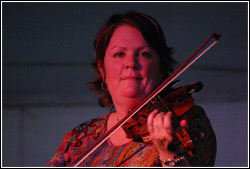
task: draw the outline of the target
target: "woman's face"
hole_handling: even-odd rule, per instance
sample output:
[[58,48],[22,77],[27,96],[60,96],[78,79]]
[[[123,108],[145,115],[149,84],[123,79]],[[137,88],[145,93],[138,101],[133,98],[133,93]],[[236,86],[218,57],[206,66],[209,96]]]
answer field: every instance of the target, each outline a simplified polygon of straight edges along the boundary
[[161,78],[159,59],[158,53],[153,49],[151,47],[144,38],[138,29],[135,28],[128,25],[122,25],[117,27],[113,34],[111,38],[105,54],[104,61],[104,67],[99,66],[99,69],[102,75],[110,93],[114,104],[118,101],[125,98],[140,100],[144,98],[158,85]]

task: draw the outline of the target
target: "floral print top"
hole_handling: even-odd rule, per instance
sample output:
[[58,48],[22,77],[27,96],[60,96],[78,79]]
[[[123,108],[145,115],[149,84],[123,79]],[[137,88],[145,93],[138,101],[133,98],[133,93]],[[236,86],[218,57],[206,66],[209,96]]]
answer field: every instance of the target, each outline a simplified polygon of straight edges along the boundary
[[[161,166],[161,162],[159,160],[159,155],[157,150],[154,145],[147,145],[141,142],[136,142],[134,141],[118,146],[113,145],[108,139],[103,143],[79,165],[82,167],[154,167]],[[105,133],[107,126],[107,121],[111,112],[103,117],[94,119],[84,122],[73,129],[69,133],[65,135],[62,142],[53,157],[47,162],[46,166],[52,166],[59,167],[66,166],[74,159],[85,150],[92,144],[102,135]],[[205,127],[209,126],[209,135],[205,141],[205,144],[201,143],[196,154],[199,155],[188,159],[191,166],[212,166],[214,165],[216,150],[216,143],[215,136],[211,127],[208,119],[206,117],[204,123]]]

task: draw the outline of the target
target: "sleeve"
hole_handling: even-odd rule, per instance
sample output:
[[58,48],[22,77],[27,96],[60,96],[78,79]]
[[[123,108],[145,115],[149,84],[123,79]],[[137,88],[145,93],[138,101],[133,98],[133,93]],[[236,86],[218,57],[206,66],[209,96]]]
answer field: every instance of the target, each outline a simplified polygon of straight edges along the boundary
[[72,132],[71,130],[69,133],[65,135],[62,142],[57,149],[54,155],[46,164],[47,167],[62,167],[67,165],[70,161],[70,155],[71,157],[69,150],[68,152],[70,145],[71,147],[71,142],[69,140],[70,136],[71,138]]
[[69,163],[70,163],[73,158],[80,153],[80,151],[84,150],[85,146],[86,146],[84,142],[83,141],[85,138],[87,134],[89,125],[90,125],[90,121],[87,121],[79,125],[73,129],[65,135],[62,142],[57,149],[54,155],[46,164],[46,166],[51,167],[61,167],[65,166]]
[[51,167],[61,167],[66,166],[75,158],[88,147],[101,135],[104,133],[103,125],[104,123],[104,118],[97,118],[89,121],[84,122],[73,129],[67,134],[64,137],[62,142],[58,148],[57,149],[54,155],[46,164],[46,166]]
[[194,112],[195,110],[198,115],[198,117],[195,121],[194,120],[190,126],[190,130],[193,130],[196,135],[203,133],[204,135],[199,137],[201,138],[199,139],[194,141],[195,148],[194,149],[194,154],[192,157],[188,157],[188,160],[191,166],[207,167],[210,166],[210,167],[215,165],[217,147],[217,143],[215,134],[210,122],[204,110],[204,109],[199,106],[195,106]]

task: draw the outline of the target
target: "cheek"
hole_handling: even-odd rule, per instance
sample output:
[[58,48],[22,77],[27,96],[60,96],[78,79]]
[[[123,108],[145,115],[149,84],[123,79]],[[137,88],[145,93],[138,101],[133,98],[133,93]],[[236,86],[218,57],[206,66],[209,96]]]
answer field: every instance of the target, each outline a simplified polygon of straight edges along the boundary
[[106,66],[106,81],[108,81],[110,83],[114,82],[114,80],[118,78],[121,71],[120,65],[119,67],[118,64],[111,63],[109,64],[104,65]]
[[161,81],[162,74],[160,70],[160,66],[159,63],[151,63],[153,64],[149,64],[148,67],[146,74],[148,74],[150,79],[156,84],[159,84],[160,79]]

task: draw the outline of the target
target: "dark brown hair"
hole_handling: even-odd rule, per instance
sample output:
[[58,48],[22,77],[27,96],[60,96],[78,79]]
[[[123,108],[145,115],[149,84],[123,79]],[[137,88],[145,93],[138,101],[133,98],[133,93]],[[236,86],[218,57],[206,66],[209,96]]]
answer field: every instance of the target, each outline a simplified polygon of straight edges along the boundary
[[160,69],[162,73],[163,77],[162,81],[169,76],[169,72],[173,72],[172,64],[176,62],[172,57],[173,51],[172,47],[168,47],[166,43],[165,36],[159,24],[151,17],[145,14],[133,11],[130,11],[123,14],[115,14],[110,17],[106,22],[97,35],[94,42],[95,56],[95,60],[93,64],[92,62],[92,66],[96,72],[96,76],[93,82],[89,82],[88,84],[91,90],[95,91],[96,94],[100,95],[99,104],[103,107],[113,107],[113,103],[112,99],[108,90],[103,90],[102,84],[103,80],[102,76],[98,69],[98,64],[103,67],[105,53],[108,46],[111,38],[116,28],[122,24],[126,24],[131,26],[139,30],[149,45],[151,45],[154,50],[158,52],[160,60]]

